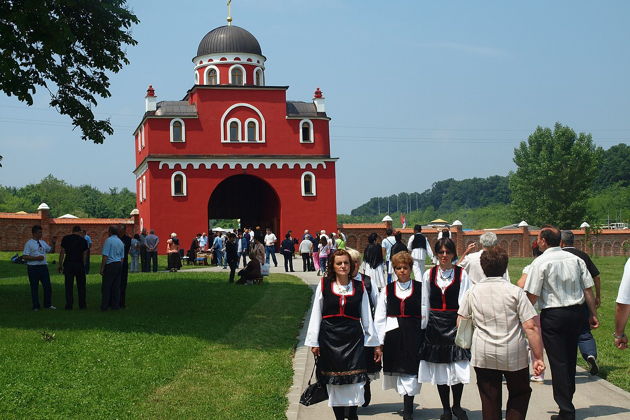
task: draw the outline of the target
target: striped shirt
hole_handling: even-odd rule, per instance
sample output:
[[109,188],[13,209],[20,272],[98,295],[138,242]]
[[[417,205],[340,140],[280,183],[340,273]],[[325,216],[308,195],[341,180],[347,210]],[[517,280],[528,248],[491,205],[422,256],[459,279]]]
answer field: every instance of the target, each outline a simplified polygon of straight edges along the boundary
[[532,262],[524,288],[526,292],[539,297],[540,309],[566,307],[581,304],[585,301],[583,290],[594,286],[594,282],[583,260],[576,256],[557,247],[553,247],[546,250]]
[[516,371],[528,367],[528,359],[527,342],[521,324],[537,315],[535,310],[522,289],[508,282],[502,277],[491,277],[483,279],[470,289],[460,305],[458,314],[467,318],[472,317],[475,328],[473,335],[471,351],[472,355],[471,364],[476,367],[506,371]]

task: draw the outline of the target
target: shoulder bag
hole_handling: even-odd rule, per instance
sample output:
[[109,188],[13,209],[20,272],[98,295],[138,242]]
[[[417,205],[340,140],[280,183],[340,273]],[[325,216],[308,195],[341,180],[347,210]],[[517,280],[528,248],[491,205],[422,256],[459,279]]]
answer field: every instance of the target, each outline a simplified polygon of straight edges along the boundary
[[315,362],[311,376],[309,380],[307,388],[305,389],[300,398],[300,404],[305,406],[309,406],[329,399],[327,390],[326,385],[318,381],[314,383],[311,383],[314,374],[317,367],[318,362],[318,358],[315,356]]

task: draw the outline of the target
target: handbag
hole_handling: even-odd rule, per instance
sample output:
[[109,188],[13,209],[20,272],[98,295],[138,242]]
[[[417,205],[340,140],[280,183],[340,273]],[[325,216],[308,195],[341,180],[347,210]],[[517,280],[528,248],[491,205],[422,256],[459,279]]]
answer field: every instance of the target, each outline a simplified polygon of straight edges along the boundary
[[314,383],[311,383],[314,373],[318,363],[317,357],[315,357],[315,362],[307,388],[303,392],[300,398],[300,404],[305,406],[309,406],[326,400],[329,398],[327,390],[326,385],[318,381]]
[[261,275],[264,276],[268,276],[270,271],[270,264],[268,263],[266,263],[261,265]]
[[460,347],[464,349],[470,349],[472,344],[472,339],[474,327],[472,318],[464,318],[460,320],[455,339],[455,344]]

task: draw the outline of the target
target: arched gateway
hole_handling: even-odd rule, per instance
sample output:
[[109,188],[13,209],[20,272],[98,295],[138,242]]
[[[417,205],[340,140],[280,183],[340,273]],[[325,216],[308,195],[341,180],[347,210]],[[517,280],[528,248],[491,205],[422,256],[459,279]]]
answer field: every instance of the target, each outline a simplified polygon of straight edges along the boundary
[[[135,132],[134,152],[136,157],[137,205],[143,227],[154,230],[164,240],[175,231],[186,248],[196,233],[207,231],[209,219],[241,219],[242,226],[271,227],[280,239],[290,229],[299,238],[304,229],[333,231],[336,227],[336,203],[335,158],[330,157],[329,121],[322,92],[317,88],[311,101],[286,101],[287,86],[265,86],[266,59],[256,38],[246,30],[229,24],[211,31],[202,38],[193,61],[192,86],[181,101],[158,101],[155,90],[151,85],[147,91],[145,113]],[[160,246],[159,252],[165,252],[165,246]]]
[[254,228],[259,225],[262,229],[270,227],[274,232],[278,232],[280,215],[280,200],[274,189],[266,182],[258,177],[250,175],[235,175],[224,180],[215,188],[208,202],[208,219],[240,219],[241,226]]

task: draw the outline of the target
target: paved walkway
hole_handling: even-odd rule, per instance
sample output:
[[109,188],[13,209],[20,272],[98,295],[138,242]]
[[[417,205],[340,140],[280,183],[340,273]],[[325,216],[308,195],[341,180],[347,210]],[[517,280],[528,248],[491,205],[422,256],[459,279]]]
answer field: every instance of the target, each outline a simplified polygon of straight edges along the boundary
[[[579,366],[576,378],[577,389],[573,400],[577,410],[577,419],[630,420],[630,393],[623,390],[596,376],[591,376]],[[321,420],[334,418],[331,410],[326,401],[306,408],[299,404],[299,397],[307,385],[313,366],[313,358],[308,347],[303,345],[310,312],[310,308],[305,317],[304,326],[300,332],[293,362],[294,376],[293,384],[287,395],[289,404],[286,414],[288,420]],[[359,409],[359,418],[382,419],[402,419],[402,398],[391,390],[383,391],[381,379],[372,383],[372,401],[369,407]],[[551,384],[551,375],[548,370],[544,384],[532,384],[533,391],[527,418],[535,420],[548,420],[551,414],[557,414],[557,406],[553,399]],[[442,410],[436,386],[424,385],[419,396],[416,397],[414,416],[416,420],[439,419]],[[471,383],[464,387],[462,405],[468,412],[470,420],[481,420],[481,406],[473,370],[471,376]],[[314,288],[320,280],[314,272],[302,273],[301,259],[294,259],[294,267],[297,271],[292,273]],[[272,273],[284,273],[284,267],[271,268]],[[209,271],[224,271],[216,268],[203,268]],[[504,408],[507,395],[507,391],[504,386]]]

